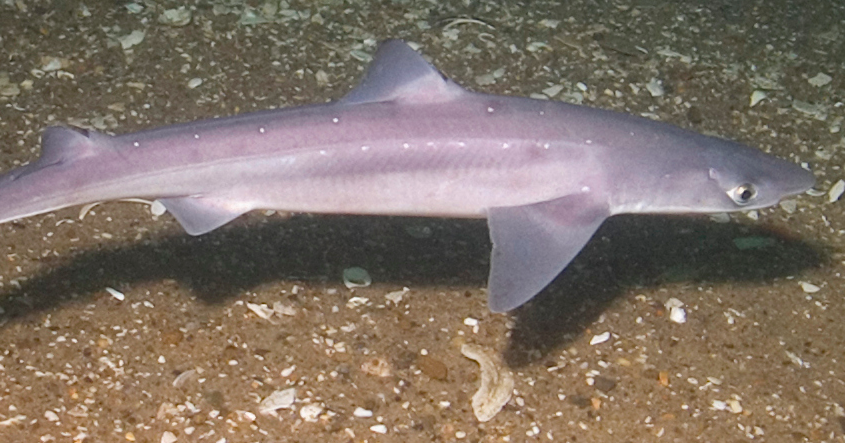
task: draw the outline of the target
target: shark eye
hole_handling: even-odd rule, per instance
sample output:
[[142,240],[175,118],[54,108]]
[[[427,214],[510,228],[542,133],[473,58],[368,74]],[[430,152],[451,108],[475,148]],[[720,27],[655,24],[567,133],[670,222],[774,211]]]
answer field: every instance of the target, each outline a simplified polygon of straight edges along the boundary
[[728,194],[737,205],[743,206],[748,204],[756,197],[757,193],[756,187],[750,183],[746,183],[738,186],[730,190]]

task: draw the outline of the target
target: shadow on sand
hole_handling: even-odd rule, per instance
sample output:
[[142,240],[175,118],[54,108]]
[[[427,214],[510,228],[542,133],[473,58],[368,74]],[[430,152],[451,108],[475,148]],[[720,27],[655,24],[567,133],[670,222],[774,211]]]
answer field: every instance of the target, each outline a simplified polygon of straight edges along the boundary
[[[25,321],[42,310],[54,308],[71,300],[70,293],[78,302],[109,286],[117,288],[139,282],[172,279],[190,288],[197,297],[208,303],[217,303],[263,283],[285,280],[310,281],[336,281],[345,266],[364,266],[379,281],[411,287],[485,285],[489,263],[490,246],[485,221],[380,217],[301,216],[290,219],[249,223],[239,222],[198,238],[182,234],[110,247],[81,251],[0,295],[6,321]],[[795,275],[808,268],[817,267],[826,261],[826,253],[819,248],[763,227],[734,224],[716,224],[703,217],[616,216],[608,220],[567,270],[532,302],[514,312],[516,325],[504,358],[512,366],[523,366],[570,342],[596,320],[612,301],[634,287],[652,286],[671,281],[706,282],[743,281],[764,284],[774,278]],[[734,244],[735,239],[761,240],[760,247],[741,250]]]

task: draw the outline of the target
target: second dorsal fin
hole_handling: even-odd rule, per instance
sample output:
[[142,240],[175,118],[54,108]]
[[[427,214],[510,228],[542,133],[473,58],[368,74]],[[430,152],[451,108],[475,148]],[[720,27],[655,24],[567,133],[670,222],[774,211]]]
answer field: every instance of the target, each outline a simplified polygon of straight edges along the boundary
[[387,40],[380,45],[364,78],[358,86],[340,100],[341,103],[354,104],[393,101],[400,101],[410,103],[435,103],[453,100],[466,93],[464,89],[444,76],[402,40]]

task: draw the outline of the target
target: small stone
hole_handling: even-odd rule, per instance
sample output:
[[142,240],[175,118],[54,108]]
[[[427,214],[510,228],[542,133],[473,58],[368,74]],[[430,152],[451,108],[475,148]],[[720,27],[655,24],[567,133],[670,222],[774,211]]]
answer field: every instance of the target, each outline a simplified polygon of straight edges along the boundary
[[599,390],[606,393],[612,390],[617,386],[618,382],[613,379],[601,376],[597,376],[594,380],[594,387]]
[[567,400],[572,404],[582,409],[591,406],[591,399],[587,397],[580,395],[571,395],[567,396]]
[[353,416],[360,418],[368,418],[373,416],[373,412],[370,410],[359,407],[358,407],[353,411]]
[[687,112],[687,119],[692,123],[697,125],[703,123],[704,117],[701,107],[697,106],[691,106]]
[[386,434],[387,432],[387,427],[384,425],[380,424],[378,425],[374,425],[369,428],[372,432],[380,434]]
[[169,431],[165,431],[162,435],[160,441],[160,443],[174,443],[177,441],[177,437],[171,432]]
[[180,330],[176,329],[173,329],[168,331],[162,332],[161,336],[161,340],[162,344],[170,346],[174,346],[179,344],[183,340],[184,336]]
[[424,355],[419,357],[417,364],[421,371],[427,376],[433,379],[443,381],[447,379],[448,371],[446,364],[439,360],[428,355]]

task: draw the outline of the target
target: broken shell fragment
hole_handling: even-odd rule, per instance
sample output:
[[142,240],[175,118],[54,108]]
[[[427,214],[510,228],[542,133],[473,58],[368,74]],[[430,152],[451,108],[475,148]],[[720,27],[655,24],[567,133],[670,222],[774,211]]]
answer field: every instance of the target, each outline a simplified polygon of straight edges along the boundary
[[372,283],[372,280],[369,274],[365,269],[358,267],[345,268],[343,272],[343,280],[344,284],[347,288],[366,287]]
[[768,94],[764,91],[760,90],[756,90],[754,91],[753,91],[750,97],[750,102],[748,106],[753,107],[762,101],[768,98]]
[[461,348],[461,353],[468,358],[476,361],[480,365],[481,373],[481,385],[478,391],[473,395],[471,404],[476,417],[481,422],[486,422],[492,419],[504,406],[511,398],[514,386],[513,374],[506,368],[496,363],[487,350],[479,346],[465,343]]
[[281,409],[291,408],[294,403],[296,398],[296,392],[295,388],[289,388],[283,390],[275,391],[269,396],[262,400],[259,406],[259,411],[263,414],[269,413]]
[[175,27],[181,27],[185,26],[191,22],[192,16],[191,10],[187,9],[183,6],[176,9],[169,9],[164,11],[158,18],[159,23]]

